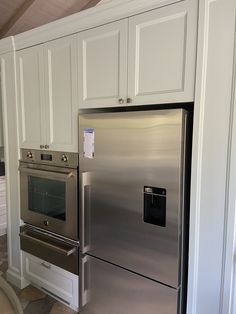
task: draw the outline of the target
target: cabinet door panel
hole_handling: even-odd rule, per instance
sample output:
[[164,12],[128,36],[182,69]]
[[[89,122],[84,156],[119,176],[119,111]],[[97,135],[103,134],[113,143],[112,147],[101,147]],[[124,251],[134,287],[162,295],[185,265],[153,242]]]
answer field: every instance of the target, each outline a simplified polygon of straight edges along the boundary
[[170,103],[186,101],[193,101],[194,95],[195,57],[196,35],[196,18],[194,10],[186,0],[185,2],[172,5],[132,17],[129,21],[129,65],[128,96],[132,99],[132,103],[142,104],[163,103]]
[[76,138],[77,132],[77,116],[78,112],[77,95],[76,88],[77,90],[77,78],[76,69],[77,71],[76,37],[73,35],[50,42],[45,45],[45,50],[46,56],[45,60],[46,64],[45,78],[47,113],[46,111],[47,127],[48,131],[47,136],[47,143],[52,150],[73,151],[77,152],[77,146],[78,146]]
[[79,55],[78,54],[79,62],[79,105],[80,109],[84,108],[105,107],[109,107],[123,105],[122,101],[119,103],[120,98],[125,100],[127,87],[127,19],[119,21],[89,30],[83,32],[78,35]]
[[42,82],[43,76],[42,51],[42,46],[40,45],[17,52],[17,69],[18,85],[19,107],[19,128],[20,148],[26,148],[39,149],[40,144],[45,142],[46,129],[41,127],[44,120],[44,108],[42,104],[44,104],[44,100],[43,96],[44,94]]

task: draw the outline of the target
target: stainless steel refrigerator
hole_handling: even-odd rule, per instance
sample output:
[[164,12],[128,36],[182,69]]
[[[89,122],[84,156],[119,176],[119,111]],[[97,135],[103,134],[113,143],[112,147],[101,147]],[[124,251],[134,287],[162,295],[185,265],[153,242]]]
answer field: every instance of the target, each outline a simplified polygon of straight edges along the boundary
[[188,113],[182,109],[137,111],[124,112],[88,113],[79,116],[79,164],[80,186],[80,240],[81,246],[80,269],[80,314],[170,314],[185,313],[186,292],[188,229],[188,193],[189,189],[187,167],[187,158],[190,148],[188,144]]

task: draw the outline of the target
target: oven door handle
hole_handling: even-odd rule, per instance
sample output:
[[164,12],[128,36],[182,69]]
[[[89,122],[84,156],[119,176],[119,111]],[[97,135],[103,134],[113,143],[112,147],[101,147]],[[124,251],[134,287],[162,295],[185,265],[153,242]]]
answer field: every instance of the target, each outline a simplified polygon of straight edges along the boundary
[[42,175],[42,171],[43,173],[52,174],[56,174],[57,176],[61,176],[63,178],[70,179],[68,178],[74,177],[74,176],[73,172],[65,172],[53,171],[49,171],[45,169],[30,168],[20,167],[19,166],[19,171],[24,173],[31,174]]
[[68,256],[72,255],[76,251],[76,247],[74,247],[70,249],[67,250],[53,244],[46,242],[35,237],[33,237],[27,234],[28,233],[24,231],[19,234],[20,236],[21,237],[46,246],[51,249],[63,255]]

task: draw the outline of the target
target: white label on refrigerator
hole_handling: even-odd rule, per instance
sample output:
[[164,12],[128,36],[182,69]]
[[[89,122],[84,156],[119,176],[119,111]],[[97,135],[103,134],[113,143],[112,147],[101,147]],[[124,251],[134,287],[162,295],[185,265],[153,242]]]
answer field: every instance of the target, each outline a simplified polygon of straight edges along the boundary
[[87,129],[84,129],[84,139],[83,156],[86,158],[94,158],[94,129],[89,128],[85,128]]

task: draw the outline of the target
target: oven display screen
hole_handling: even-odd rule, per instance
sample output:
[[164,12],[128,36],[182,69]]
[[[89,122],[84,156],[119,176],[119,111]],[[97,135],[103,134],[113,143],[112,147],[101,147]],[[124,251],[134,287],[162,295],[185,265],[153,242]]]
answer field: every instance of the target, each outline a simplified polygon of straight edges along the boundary
[[52,155],[48,154],[41,154],[41,160],[46,161],[52,161]]

